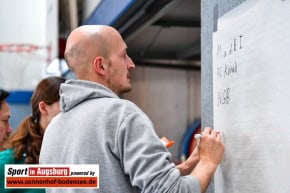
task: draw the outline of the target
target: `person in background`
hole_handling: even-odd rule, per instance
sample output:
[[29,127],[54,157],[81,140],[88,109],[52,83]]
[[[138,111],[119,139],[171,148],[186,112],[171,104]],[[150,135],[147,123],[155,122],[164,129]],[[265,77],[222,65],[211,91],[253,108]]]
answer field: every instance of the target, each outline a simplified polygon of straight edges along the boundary
[[81,26],[73,30],[67,40],[65,55],[66,61],[70,69],[76,76],[78,80],[68,80],[60,89],[61,96],[60,100],[61,112],[48,127],[45,133],[40,155],[40,164],[99,164],[99,189],[56,189],[50,188],[46,189],[46,193],[90,193],[94,192],[105,193],[115,193],[119,192],[130,193],[140,192],[145,193],[196,193],[205,192],[209,182],[223,156],[224,148],[220,134],[210,128],[205,128],[199,143],[198,147],[185,163],[176,166],[172,161],[170,153],[155,132],[153,124],[143,111],[130,101],[121,99],[120,95],[131,90],[130,72],[135,68],[135,64],[127,54],[127,46],[118,31],[110,26],[99,25]]
[[40,81],[36,87],[34,91],[30,101],[32,110],[32,114],[24,119],[20,124],[16,130],[8,139],[4,146],[6,149],[0,153],[0,193],[7,193],[11,192],[15,193],[19,192],[24,193],[44,193],[46,189],[4,189],[4,164],[39,164],[39,156],[44,132],[46,128],[52,119],[54,117],[60,112],[59,103],[59,89],[61,84],[65,82],[65,79],[61,77],[49,77]]
[[7,104],[6,99],[9,95],[9,92],[5,90],[1,89],[0,90],[0,151],[4,150],[3,149],[3,145],[6,140],[8,136],[12,131],[12,130],[9,123],[10,115],[10,111],[8,103]]

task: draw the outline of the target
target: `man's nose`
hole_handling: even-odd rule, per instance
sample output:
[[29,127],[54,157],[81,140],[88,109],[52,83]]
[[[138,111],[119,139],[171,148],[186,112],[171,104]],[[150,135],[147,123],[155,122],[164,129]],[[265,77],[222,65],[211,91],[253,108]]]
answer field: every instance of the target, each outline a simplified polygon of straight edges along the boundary
[[135,67],[135,65],[132,59],[128,56],[129,60],[129,69],[134,69]]

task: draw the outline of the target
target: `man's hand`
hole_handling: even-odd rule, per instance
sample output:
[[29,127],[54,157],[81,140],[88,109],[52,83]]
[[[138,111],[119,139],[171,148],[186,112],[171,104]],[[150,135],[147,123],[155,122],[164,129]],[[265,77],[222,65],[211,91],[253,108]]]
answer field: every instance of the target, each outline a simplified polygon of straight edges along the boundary
[[224,146],[221,140],[221,138],[220,133],[215,131],[208,127],[204,129],[204,130],[198,146],[199,162],[198,163],[191,174],[192,175],[194,176],[199,180],[202,192],[205,192],[210,180],[223,157],[224,151]]

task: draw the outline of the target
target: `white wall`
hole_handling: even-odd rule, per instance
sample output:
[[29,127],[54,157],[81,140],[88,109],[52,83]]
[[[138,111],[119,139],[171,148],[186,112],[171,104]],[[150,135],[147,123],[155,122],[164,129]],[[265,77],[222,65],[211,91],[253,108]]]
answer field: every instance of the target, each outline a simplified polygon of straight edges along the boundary
[[200,72],[168,69],[160,68],[138,67],[138,64],[132,75],[133,90],[129,93],[123,96],[123,97],[136,103],[150,118],[155,126],[156,132],[160,137],[165,136],[175,141],[175,145],[170,148],[169,149],[173,155],[173,160],[179,160],[178,154],[182,137],[187,127],[192,124],[195,118],[200,118],[201,111],[200,110]]
[[[40,80],[46,76],[46,67],[53,59],[57,57],[58,51],[58,0],[0,0],[0,48],[5,49],[0,52],[0,87],[10,91],[15,90],[15,91],[26,90],[32,91]],[[26,104],[10,104],[11,118],[11,126],[15,129],[22,119],[31,113],[29,102]],[[21,44],[33,45],[39,48],[33,52],[15,52],[17,48],[16,47]],[[4,44],[11,44],[16,45],[13,47],[3,47]],[[19,48],[27,48],[29,47],[17,47]]]
[[[1,0],[0,5],[0,46],[6,44],[13,44],[15,45],[26,44],[35,46],[40,48],[31,53],[25,52],[15,52],[17,46],[11,47],[8,49],[11,51],[4,51],[0,52],[0,87],[10,90],[32,90],[41,78],[42,79],[45,75],[45,71],[46,65],[56,57],[58,52],[58,0]],[[29,47],[21,47],[26,49]]]

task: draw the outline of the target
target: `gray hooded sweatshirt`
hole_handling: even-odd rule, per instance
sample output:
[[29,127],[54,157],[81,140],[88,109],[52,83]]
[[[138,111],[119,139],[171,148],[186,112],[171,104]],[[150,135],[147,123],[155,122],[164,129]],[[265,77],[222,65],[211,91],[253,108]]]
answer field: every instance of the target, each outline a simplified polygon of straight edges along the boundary
[[52,120],[45,133],[41,150],[40,159],[40,164],[99,164],[99,189],[47,189],[47,193],[82,193],[80,192],[91,193],[93,192],[102,193],[200,193],[200,187],[196,178],[192,176],[180,176],[180,172],[171,161],[171,155],[164,146],[155,132],[152,122],[149,119],[136,105],[129,101],[121,99],[117,96],[109,89],[99,84],[87,81],[75,80],[69,80],[60,86],[60,97],[61,113]]

